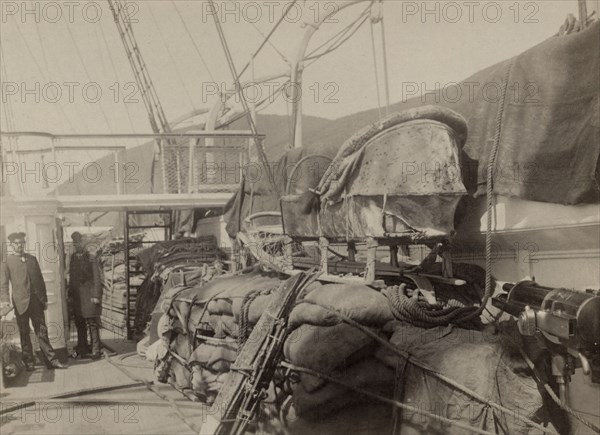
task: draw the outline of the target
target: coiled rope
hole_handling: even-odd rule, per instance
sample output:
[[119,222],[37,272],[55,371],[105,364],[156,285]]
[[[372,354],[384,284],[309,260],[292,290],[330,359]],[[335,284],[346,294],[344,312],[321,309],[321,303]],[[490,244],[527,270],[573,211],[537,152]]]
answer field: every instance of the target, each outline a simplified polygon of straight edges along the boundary
[[470,322],[475,316],[479,314],[480,307],[459,305],[458,300],[453,303],[457,305],[445,306],[438,304],[432,304],[414,297],[407,296],[405,292],[406,288],[406,283],[399,286],[391,286],[382,290],[382,294],[386,296],[390,304],[390,307],[395,318],[412,324],[416,326],[427,328],[439,326],[445,326],[452,323],[458,325]]
[[492,273],[492,243],[493,227],[492,215],[494,203],[493,185],[494,181],[494,171],[501,138],[503,118],[504,114],[508,84],[513,65],[512,60],[507,66],[501,87],[500,97],[495,126],[494,142],[488,159],[486,177],[486,191],[487,215],[485,245],[485,289],[483,298],[479,307],[464,306],[460,307],[450,306],[432,305],[414,298],[410,298],[405,295],[403,286],[391,286],[381,292],[388,298],[395,317],[420,327],[427,327],[444,326],[451,323],[458,324],[464,324],[480,316],[494,292]]

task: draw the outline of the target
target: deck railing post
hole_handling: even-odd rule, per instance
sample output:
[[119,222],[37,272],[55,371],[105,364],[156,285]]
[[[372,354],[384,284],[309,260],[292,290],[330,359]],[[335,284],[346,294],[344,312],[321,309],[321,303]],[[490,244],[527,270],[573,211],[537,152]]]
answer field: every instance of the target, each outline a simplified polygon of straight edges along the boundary
[[188,187],[187,192],[188,194],[192,193],[193,184],[194,166],[194,151],[195,143],[196,139],[191,138],[189,139],[188,162]]
[[121,190],[121,177],[120,164],[118,155],[118,151],[114,151],[115,168],[115,172],[114,179],[116,183],[116,187],[117,195],[121,195],[122,191]]
[[[51,141],[51,146],[53,162],[55,165],[59,165],[58,164],[55,140],[56,141],[58,139],[52,138]],[[58,185],[53,189],[54,191],[54,196],[57,198],[59,195],[58,189]],[[42,175],[46,174],[45,173],[42,167]]]

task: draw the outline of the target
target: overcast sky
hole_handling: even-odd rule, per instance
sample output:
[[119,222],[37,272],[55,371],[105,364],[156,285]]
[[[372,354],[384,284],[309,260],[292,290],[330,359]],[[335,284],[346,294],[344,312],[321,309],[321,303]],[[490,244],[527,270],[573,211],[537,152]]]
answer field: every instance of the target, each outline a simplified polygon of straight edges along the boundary
[[[15,129],[70,133],[151,132],[150,126],[116,27],[105,1],[39,2],[3,0],[1,28],[2,62],[2,99],[11,98]],[[421,91],[462,80],[477,71],[526,50],[556,33],[569,12],[577,16],[576,0],[510,1],[406,2],[387,0],[383,4],[391,99],[393,103],[406,97],[407,83]],[[231,75],[211,16],[204,1],[160,1],[128,2],[135,35],[168,119],[173,120],[194,110],[209,106],[215,101],[214,88],[231,83]],[[334,119],[357,111],[378,107],[370,25],[368,21],[341,47],[308,67],[304,76],[304,114]],[[249,60],[250,56],[281,15],[288,2],[249,1],[228,3],[228,13],[224,13],[225,3],[217,2],[226,37],[238,71]],[[294,9],[272,38],[273,44],[287,60],[292,59],[306,29],[301,27],[302,20],[319,16],[336,7],[334,2],[307,2],[302,9]],[[344,10],[319,30],[309,45],[309,52],[356,19],[366,6],[364,2]],[[290,65],[268,44],[255,60],[255,76],[288,70]],[[379,84],[383,91],[380,23],[373,27],[378,60]],[[279,97],[265,112],[286,115],[288,107]],[[598,1],[588,1],[589,11],[597,9]],[[7,127],[3,104],[2,129]],[[252,80],[249,70],[243,78]],[[204,66],[197,48],[208,67]]]

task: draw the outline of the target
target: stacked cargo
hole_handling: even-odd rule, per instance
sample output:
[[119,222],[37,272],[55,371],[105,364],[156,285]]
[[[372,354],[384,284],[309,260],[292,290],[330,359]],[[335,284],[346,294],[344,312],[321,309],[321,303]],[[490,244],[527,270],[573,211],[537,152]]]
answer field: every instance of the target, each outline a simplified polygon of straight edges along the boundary
[[[524,413],[529,417],[542,404],[534,380],[523,371],[524,363],[510,341],[511,333],[487,336],[479,322],[465,323],[462,328],[455,324],[417,325],[398,319],[398,313],[388,295],[393,286],[381,291],[362,284],[314,282],[301,292],[288,319],[289,334],[283,347],[283,357],[289,367],[297,368],[296,374],[284,381],[286,394],[290,394],[288,413],[292,433],[323,433],[324,422],[333,421],[342,427],[348,419],[356,429],[368,420],[370,425],[388,425],[391,418],[395,418],[398,429],[414,426],[425,431],[431,422],[418,413],[394,414],[388,403],[379,404],[370,398],[376,396],[388,401],[405,391],[404,397],[417,397],[427,410],[434,410],[437,398],[429,389],[431,369],[472,388],[471,376],[478,378],[477,394],[510,403],[512,409],[521,402],[535,404]],[[190,287],[174,287],[163,296],[162,305],[165,312],[158,325],[160,353],[155,351],[159,380],[168,380],[189,397],[212,404],[228,377],[239,352],[283,281],[281,276],[255,268],[238,274],[225,276]],[[479,296],[473,290],[480,285],[481,274],[469,275],[456,263],[455,270],[467,283],[458,290],[436,287],[441,307],[445,298],[455,301],[464,297],[476,305]],[[462,400],[461,387],[448,385],[443,390],[444,400],[452,402],[455,396]],[[522,433],[523,427],[501,414],[493,416],[511,429],[509,433]],[[477,421],[482,424],[485,404],[476,403]],[[420,355],[417,367],[401,355]],[[454,430],[469,422],[459,415]],[[482,360],[491,362],[483,366],[478,363]],[[420,297],[415,291],[413,299]]]
[[139,287],[135,300],[136,308],[134,326],[134,337],[142,337],[148,324],[152,319],[152,314],[162,293],[175,285],[181,285],[192,286],[208,274],[209,265],[215,269],[223,270],[220,260],[222,256],[214,236],[203,236],[194,238],[184,238],[173,240],[157,242],[150,247],[137,252],[136,256],[137,262],[145,274],[145,279]]
[[[101,261],[103,272],[103,289],[102,312],[101,321],[104,328],[119,334],[125,335],[127,326],[127,286],[125,256],[125,247],[123,238],[118,238],[110,241],[102,247],[102,254]],[[130,277],[131,291],[131,296],[135,297],[135,285],[140,286],[144,279],[144,274],[140,271],[140,273]],[[134,245],[141,241],[144,235],[140,234],[133,239]],[[135,247],[129,251],[139,250],[139,247]],[[135,308],[135,306],[130,305],[130,308]]]
[[212,402],[223,384],[229,371],[237,356],[237,350],[246,339],[262,314],[270,299],[271,292],[278,287],[281,281],[276,275],[255,269],[240,274],[215,277],[214,266],[210,266],[199,283],[191,287],[174,286],[162,296],[160,304],[165,313],[158,322],[156,334],[162,338],[155,345],[167,348],[169,353],[158,363],[158,372],[165,374],[164,378],[183,392],[188,392],[206,403]]

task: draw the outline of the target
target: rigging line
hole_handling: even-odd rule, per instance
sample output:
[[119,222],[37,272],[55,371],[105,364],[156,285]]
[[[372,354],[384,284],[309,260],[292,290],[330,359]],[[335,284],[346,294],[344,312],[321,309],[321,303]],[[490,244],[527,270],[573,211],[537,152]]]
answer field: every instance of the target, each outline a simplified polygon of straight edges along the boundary
[[[253,59],[259,54],[262,49],[269,41],[271,37],[277,29],[281,24],[289,12],[292,7],[296,4],[298,0],[292,0],[284,11],[282,15],[259,46],[255,52],[251,55],[251,59]],[[251,61],[248,61],[234,79],[234,82],[239,81],[244,73],[251,65]],[[286,62],[288,60],[284,59]]]
[[374,25],[372,21],[370,23],[370,29],[372,48],[373,59],[375,76],[375,81],[377,98],[378,110],[379,120],[381,121],[382,117],[381,102],[380,94],[379,75],[377,64],[377,60],[375,42],[374,29]]
[[[153,131],[157,132],[162,130],[169,131],[169,127],[165,117],[161,110],[160,104],[156,101],[157,96],[155,92],[151,78],[146,70],[145,64],[137,46],[131,25],[128,19],[123,17],[121,4],[116,0],[109,0],[109,7],[113,15],[115,24],[118,30],[118,33],[126,51],[126,56],[142,97],[142,101],[149,117],[149,121]],[[157,123],[157,121],[161,123],[160,127]]]
[[[284,62],[289,64],[288,60],[282,52],[270,41],[268,41],[268,43],[273,49],[273,50],[277,52]],[[267,40],[266,37],[256,25],[252,22],[249,22],[256,31],[258,33],[265,39],[263,40]]]
[[166,50],[169,55],[172,64],[175,70],[177,76],[188,98],[188,100],[193,110],[198,110],[194,103],[191,97],[192,93],[188,90],[183,80],[171,51],[168,46],[165,39],[163,34],[152,10],[151,4],[148,4],[148,9],[150,12],[151,17]]
[[[286,81],[271,94],[267,96],[257,103],[257,112],[263,111],[268,107],[275,102],[275,99],[271,99],[271,96],[283,91],[286,86],[290,83],[289,79]],[[225,122],[218,125],[218,129],[229,125],[242,118],[246,117],[246,112],[242,111],[242,112],[234,116],[230,119]],[[268,102],[268,104],[264,105],[265,102]]]
[[[8,110],[8,106],[11,102],[10,96],[8,94],[6,98],[2,98],[3,102],[7,107],[5,114],[5,118],[8,130],[9,131],[14,131],[14,124],[12,118],[15,114]],[[1,68],[1,72],[0,79],[3,74],[4,79],[1,81],[7,82],[8,75],[6,67],[6,59],[2,44],[0,42],[0,58],[1,60],[0,64]]]
[[[39,64],[31,49],[18,24],[18,21],[15,21],[15,25],[20,36],[24,43],[29,54],[33,60],[38,70],[44,81],[48,83],[45,73]],[[15,129],[14,120],[14,113],[11,101],[9,99],[6,108],[7,112],[11,118],[10,125],[8,121],[6,125],[13,130]],[[57,104],[60,111],[72,131],[75,132],[74,127],[61,104]],[[19,182],[21,194],[25,194],[25,190],[23,185]],[[21,164],[21,157],[16,154],[16,163]],[[5,68],[6,59],[3,51],[2,53],[3,61],[3,65]],[[16,142],[10,143],[11,147],[17,148]],[[6,68],[5,71],[5,76],[6,75]]]
[[[14,113],[12,109],[12,102],[9,95],[5,100],[3,97],[3,104],[5,107],[5,122],[9,131],[15,131],[14,118]],[[19,155],[16,151],[18,147],[16,138],[9,137],[7,141],[9,149],[11,153],[13,163],[17,164],[20,168],[21,164],[21,159]],[[1,67],[1,71],[3,71],[5,82],[8,76],[6,65],[6,59],[2,44],[0,44]],[[19,178],[17,180],[18,189],[22,196],[25,194],[25,187]]]
[[[273,34],[283,21],[292,7],[296,4],[298,0],[292,0],[278,21],[271,30],[264,40],[259,46],[257,50],[252,54],[251,58],[256,57],[265,45],[270,39]],[[248,62],[241,70],[235,79],[239,80],[244,72],[249,68],[251,62]]]
[[[67,20],[65,20],[65,25],[72,41],[81,64],[82,64],[83,68],[89,82],[92,83],[91,77],[82,56],[78,46],[69,25]],[[102,113],[104,119],[107,125],[108,129],[111,133],[114,133],[111,127],[106,113],[101,103],[101,101],[99,106]]]
[[[47,62],[46,50],[43,43],[43,39],[41,37],[41,33],[38,26],[38,22],[34,20],[37,35],[42,52],[44,63],[47,71],[50,71],[48,60]],[[59,102],[59,109],[66,120],[69,127],[73,133],[76,133],[73,124],[61,104]],[[31,2],[33,6],[33,0]]]
[[[284,82],[277,88],[275,90],[271,95],[267,96],[261,100],[256,104],[256,108],[257,112],[262,111],[263,111],[275,102],[275,98],[270,98],[273,96],[277,94],[282,92],[286,86],[290,83],[289,79]],[[267,104],[264,103],[266,102]]]
[[[102,51],[102,47],[100,42],[100,38],[98,32],[98,25],[97,25],[95,26],[94,27],[94,41],[96,45],[98,52],[98,56],[100,56],[101,60],[102,69],[103,77],[109,78],[105,64]],[[99,21],[98,24],[102,24]]]
[[361,18],[367,14],[367,9],[358,16],[356,20],[353,21],[337,33],[333,35],[322,43],[317,47],[307,54],[310,56],[312,55],[325,46],[329,44],[333,41],[334,44],[347,34],[350,30]]
[[[102,23],[100,21],[99,25],[102,38],[107,51],[112,70],[119,84],[121,83],[121,80],[115,66],[111,51],[108,45],[107,39],[103,29]],[[123,98],[123,103],[126,110],[127,117],[131,128],[133,133],[136,133],[131,116],[127,102]],[[138,143],[139,145],[139,138]]]
[[[354,22],[346,28],[345,32],[323,52],[317,55],[311,56],[316,50],[309,54],[304,60],[313,60],[307,64],[305,68],[307,68],[319,59],[325,55],[332,52],[338,48],[350,39],[368,18],[366,14],[360,23],[357,21]],[[351,33],[342,40],[339,39],[350,31],[352,27],[356,25],[358,22],[358,24],[351,32]],[[332,38],[331,37],[330,42]]]
[[313,56],[310,56],[304,59],[305,61],[310,60],[317,59],[332,52],[336,50],[340,47],[352,37],[360,28],[369,17],[365,16],[356,26],[350,33],[346,38],[341,41],[336,45],[332,44],[328,49],[321,53]]
[[382,15],[380,24],[381,28],[381,34],[383,55],[384,71],[385,94],[386,100],[386,116],[389,115],[390,105],[390,98],[389,77],[389,73],[387,55],[387,51],[385,31],[384,22],[385,21],[383,11],[383,0],[381,3]]
[[38,62],[36,57],[33,54],[29,45],[20,28],[18,24],[18,20],[14,20],[16,21],[14,22],[18,32],[26,47],[28,52],[34,61],[35,64],[38,70],[38,71],[44,80],[44,81],[48,82],[48,81],[43,71]]
[[174,1],[175,0],[171,0],[171,1],[182,23],[187,34],[191,41],[207,72],[208,72],[209,76],[213,83],[217,83],[205,59],[202,55],[200,50],[189,29],[183,17]]
[[[42,56],[46,70],[49,70],[49,65],[47,60],[46,53],[39,28],[39,24],[38,22],[34,20],[36,32],[38,38],[39,44],[42,50]],[[29,2],[33,4],[33,1]]]
[[308,55],[309,57],[325,46],[335,39],[337,43],[341,39],[360,19],[368,14],[372,6],[372,3],[366,8],[364,9],[362,13],[358,15],[358,17],[344,28],[337,33],[333,35],[310,52]]
[[[240,95],[241,101],[244,109],[247,114],[247,119],[250,125],[253,135],[255,135],[255,145],[263,165],[267,174],[268,180],[270,181],[273,191],[277,191],[270,166],[269,166],[267,158],[259,138],[257,128],[251,115],[246,98],[242,89]],[[219,37],[227,59],[231,72],[232,76],[235,80],[236,89],[241,89],[237,73],[236,72],[235,65],[231,56],[220,21],[216,13],[213,13],[213,16]],[[213,12],[217,11],[213,0],[208,0]]]
[[[12,110],[11,100],[10,96],[5,97],[2,102],[5,107],[4,114],[5,112],[5,122],[7,127],[7,131],[15,131],[14,124],[14,113]],[[0,44],[1,71],[4,78],[3,82],[6,82],[8,75],[6,67],[6,60],[2,45]],[[12,151],[12,137],[8,137],[7,141]]]
[[332,44],[323,52],[313,56],[310,55],[303,60],[313,60],[307,64],[307,67],[311,65],[324,56],[338,49],[352,37],[365,22],[369,17],[365,16],[359,24],[353,29],[351,33],[342,40]]
[[[15,25],[20,36],[23,41],[30,56],[33,60],[40,74],[45,82],[50,83],[46,76],[43,69],[42,69],[32,51],[18,24],[17,20],[14,21]],[[57,105],[59,109],[65,118],[71,130],[75,132],[75,130],[70,120],[66,114],[62,105],[58,104]]]

